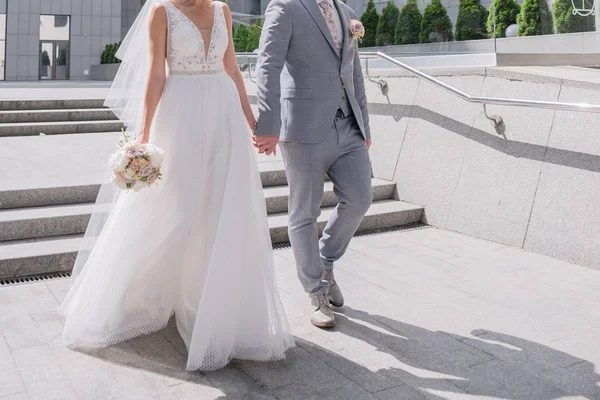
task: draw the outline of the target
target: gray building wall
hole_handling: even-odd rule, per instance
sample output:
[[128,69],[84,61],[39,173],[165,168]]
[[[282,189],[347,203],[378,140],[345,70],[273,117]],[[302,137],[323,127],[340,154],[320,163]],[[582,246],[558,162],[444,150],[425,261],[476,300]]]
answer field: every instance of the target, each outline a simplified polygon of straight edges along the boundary
[[[90,79],[91,65],[99,65],[101,54],[107,44],[118,42],[124,37],[135,20],[145,0],[0,0],[0,14],[5,8],[7,24],[5,75],[6,80],[39,80],[40,15],[70,15],[70,80]],[[266,7],[268,0],[229,0],[229,5],[234,13],[253,14],[260,14]]]
[[129,29],[133,24],[139,12],[144,4],[146,0],[122,0],[121,29],[121,37],[124,38],[127,33]]
[[70,52],[70,78],[74,80],[88,78],[91,65],[99,64],[101,53],[107,43],[118,42],[121,38],[121,0],[2,0],[7,2],[6,76],[6,80],[38,80],[39,74],[39,43],[40,15],[71,15]]

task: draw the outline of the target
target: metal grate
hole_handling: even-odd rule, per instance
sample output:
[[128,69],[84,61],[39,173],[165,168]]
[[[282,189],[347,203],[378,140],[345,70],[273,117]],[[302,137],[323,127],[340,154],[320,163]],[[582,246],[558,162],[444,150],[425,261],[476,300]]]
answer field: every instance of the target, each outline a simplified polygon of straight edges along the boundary
[[71,272],[61,272],[57,273],[52,273],[37,275],[20,277],[16,278],[10,278],[0,279],[0,287],[5,286],[11,286],[30,283],[67,278],[71,276]]

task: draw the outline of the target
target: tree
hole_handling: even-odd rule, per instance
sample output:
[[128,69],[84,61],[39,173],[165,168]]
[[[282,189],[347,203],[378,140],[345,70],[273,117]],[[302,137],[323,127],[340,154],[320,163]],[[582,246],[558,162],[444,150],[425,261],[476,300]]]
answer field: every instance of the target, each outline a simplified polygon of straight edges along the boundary
[[101,59],[100,63],[102,64],[106,64],[107,63],[107,59],[109,44],[105,45],[105,48],[101,54]]
[[480,0],[460,0],[458,14],[456,22],[455,34],[455,38],[457,41],[470,40],[477,40],[487,38],[486,25],[487,15],[487,11],[484,6],[481,5]]
[[107,44],[106,54],[105,63],[108,64],[112,63],[112,57],[114,44]]
[[416,0],[408,0],[404,7],[401,10],[395,32],[395,44],[402,45],[415,44],[419,43],[419,36],[422,20],[422,15],[418,7]]
[[376,34],[379,22],[380,17],[377,12],[374,0],[369,0],[366,11],[361,15],[361,21],[365,29],[365,35],[360,43],[359,43],[360,47],[372,47],[376,46]]
[[247,38],[247,43],[246,52],[252,52],[259,47],[260,38],[262,29],[262,21],[259,17],[251,27],[250,27]]
[[376,45],[381,46],[394,45],[394,37],[399,16],[400,11],[394,2],[390,1],[387,5],[383,10],[382,14],[377,27],[376,40]]
[[63,66],[67,64],[67,49],[64,48],[59,51],[59,56],[58,54],[56,65],[59,66]]
[[[574,15],[571,0],[556,0],[553,5],[553,16],[555,27],[555,31],[557,34],[579,32],[595,31],[595,23],[593,15],[588,16]],[[584,6],[588,9],[593,8],[593,1],[585,0]]]
[[553,33],[553,24],[552,15],[547,0],[525,0],[521,8],[520,13],[517,18],[518,30],[518,36],[526,36],[545,35]]
[[420,31],[420,43],[426,43],[450,41],[453,40],[452,23],[444,6],[442,5],[440,0],[432,0],[430,4],[425,8]]
[[240,24],[235,34],[234,40],[235,52],[246,52],[248,45],[248,37],[249,31],[245,24]]
[[42,61],[42,66],[48,66],[51,64],[49,54],[46,50],[43,50],[41,58],[42,58],[41,63]]
[[120,46],[120,43],[115,43],[111,45],[111,51],[109,55],[109,63],[113,64],[115,63],[119,63],[119,61],[116,57],[116,54]]
[[[509,25],[516,24],[518,16],[520,12],[520,6],[513,0],[494,0],[491,6],[489,16],[488,14],[487,29],[491,37],[505,37],[505,33],[506,29]],[[494,33],[494,18],[496,29]]]

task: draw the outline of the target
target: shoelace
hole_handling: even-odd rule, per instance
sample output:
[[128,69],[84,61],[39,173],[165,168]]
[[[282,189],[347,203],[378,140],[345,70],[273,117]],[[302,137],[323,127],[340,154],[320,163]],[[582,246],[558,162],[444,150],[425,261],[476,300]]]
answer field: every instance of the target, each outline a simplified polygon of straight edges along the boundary
[[318,301],[318,305],[317,309],[318,309],[323,306],[327,306],[327,299],[325,295],[323,294],[324,295],[320,295],[316,296],[316,297]]

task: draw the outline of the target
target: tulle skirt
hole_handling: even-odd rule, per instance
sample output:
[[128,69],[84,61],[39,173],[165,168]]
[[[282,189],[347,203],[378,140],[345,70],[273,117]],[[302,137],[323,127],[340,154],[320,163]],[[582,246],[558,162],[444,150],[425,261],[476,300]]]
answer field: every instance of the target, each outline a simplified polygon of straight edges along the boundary
[[64,340],[67,346],[77,348],[102,347],[160,330],[165,327],[171,316],[175,314],[178,329],[188,349],[187,370],[213,370],[223,367],[232,359],[267,361],[281,359],[294,342],[275,286],[272,251],[262,187],[248,127],[242,111],[237,90],[228,75],[222,73],[217,75],[169,76],[154,121],[150,141],[165,150],[164,177],[158,184],[140,192],[125,192],[119,196],[85,264],[74,279],[72,287],[58,312],[66,317]]

